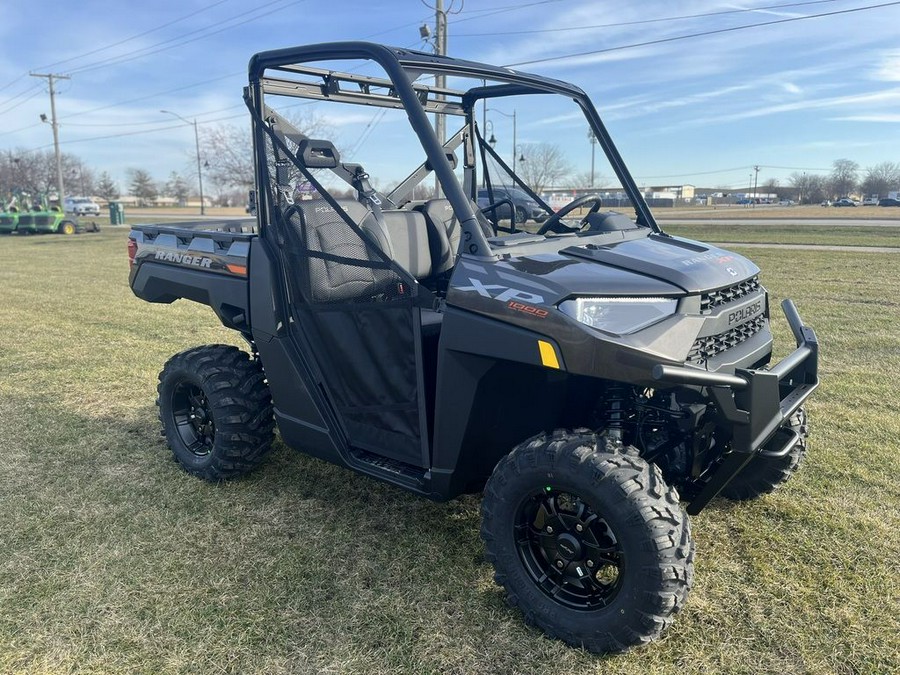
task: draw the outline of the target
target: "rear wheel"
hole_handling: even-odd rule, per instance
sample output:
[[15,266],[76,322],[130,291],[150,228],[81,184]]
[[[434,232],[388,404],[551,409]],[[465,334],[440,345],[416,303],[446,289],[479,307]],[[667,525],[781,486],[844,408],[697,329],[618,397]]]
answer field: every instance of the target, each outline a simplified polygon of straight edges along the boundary
[[[801,407],[782,426],[782,432],[797,432],[797,441],[784,456],[776,457],[758,455],[733,479],[722,490],[721,495],[729,500],[741,501],[754,499],[771,492],[786,481],[798,470],[806,452],[809,429],[808,419],[805,409]],[[780,437],[776,433],[775,440]]]
[[506,589],[508,601],[522,610],[526,621],[541,628],[547,635],[594,652],[620,651],[656,638],[685,602],[692,580],[693,547],[688,520],[679,503],[677,492],[665,484],[659,469],[641,459],[633,448],[623,449],[586,430],[571,432],[558,430],[550,434],[541,434],[518,446],[498,463],[484,491],[482,532],[488,560],[495,566],[495,581]]
[[515,207],[515,214],[516,224],[524,224],[528,221],[527,215],[523,207]]
[[158,396],[159,415],[167,442],[175,458],[186,471],[201,478],[212,481],[236,477],[255,468],[271,448],[274,434],[274,423],[271,400],[263,372],[257,362],[251,361],[246,353],[232,346],[210,345],[187,350],[172,357],[159,375]]

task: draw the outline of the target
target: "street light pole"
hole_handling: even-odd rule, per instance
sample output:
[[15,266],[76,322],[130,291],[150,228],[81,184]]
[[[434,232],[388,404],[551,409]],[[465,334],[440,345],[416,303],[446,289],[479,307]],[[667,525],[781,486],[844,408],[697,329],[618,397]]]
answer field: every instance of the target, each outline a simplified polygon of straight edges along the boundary
[[517,136],[517,119],[516,110],[514,109],[512,114],[508,114],[495,108],[491,110],[508,118],[512,118],[513,122],[513,130],[512,135],[513,149],[512,168],[513,174],[516,174],[516,166]]
[[594,187],[595,173],[595,148],[597,140],[596,136],[592,128],[589,128],[588,133],[589,141],[591,144],[591,163],[590,186],[592,188]]
[[198,128],[196,117],[192,122],[173,112],[161,109],[161,113],[172,115],[187,124],[193,126],[195,134],[195,140],[197,167],[200,198],[200,215],[205,215],[205,203],[203,189],[201,163]]

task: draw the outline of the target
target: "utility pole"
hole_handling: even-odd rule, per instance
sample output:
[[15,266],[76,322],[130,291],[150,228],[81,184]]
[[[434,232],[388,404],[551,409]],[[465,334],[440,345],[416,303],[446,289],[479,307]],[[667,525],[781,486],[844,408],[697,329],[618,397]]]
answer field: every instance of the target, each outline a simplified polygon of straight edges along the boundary
[[[48,80],[51,107],[51,124],[53,132],[57,178],[58,201],[60,212],[64,211],[64,190],[61,157],[59,147],[58,125],[55,107],[55,94],[54,81],[58,79],[70,79],[70,77],[56,74],[48,74],[30,73],[30,76],[44,78]],[[46,121],[46,116],[42,115],[42,121]]]
[[[754,195],[755,199],[758,199],[758,175],[760,168],[757,164],[754,167],[755,174],[754,181]],[[755,201],[754,204],[755,207]]]
[[[436,23],[435,46],[435,51],[438,56],[445,56],[447,47],[447,16],[443,6],[443,0],[436,0],[435,8],[436,14],[435,19]],[[443,144],[445,140],[445,119],[443,115],[436,115],[436,122],[435,127],[438,140]],[[446,87],[446,77],[443,75],[436,75],[436,85],[439,89]],[[443,99],[443,96],[438,96],[439,101]]]
[[[447,47],[447,15],[444,9],[443,0],[436,0],[435,7],[435,53],[439,56],[445,56]],[[437,113],[435,117],[435,131],[441,146],[445,142],[445,128],[446,121],[444,115]],[[445,75],[437,74],[435,78],[436,88],[441,89],[446,88],[446,79]],[[442,197],[441,185],[436,173],[435,176],[435,198]],[[438,94],[435,99],[443,100],[443,95]]]
[[201,163],[201,156],[199,142],[199,137],[196,117],[193,121],[188,120],[174,112],[166,110],[160,110],[161,113],[172,115],[188,125],[193,126],[195,134],[195,142],[198,178],[200,197],[200,215],[205,215],[205,205],[203,189]]

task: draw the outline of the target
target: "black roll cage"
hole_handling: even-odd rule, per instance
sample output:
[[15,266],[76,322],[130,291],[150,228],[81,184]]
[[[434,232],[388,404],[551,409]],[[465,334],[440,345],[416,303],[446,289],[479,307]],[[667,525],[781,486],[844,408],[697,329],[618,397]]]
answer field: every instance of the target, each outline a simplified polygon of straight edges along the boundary
[[[257,53],[249,62],[249,85],[244,95],[255,119],[266,119],[264,95],[270,94],[388,108],[404,109],[428,159],[392,193],[400,202],[404,196],[398,189],[416,183],[433,170],[460,223],[466,242],[465,254],[489,257],[493,254],[473,211],[472,195],[467,195],[455,176],[446,153],[462,143],[466,146],[465,166],[474,178],[466,182],[470,192],[475,190],[475,161],[469,154],[469,142],[478,136],[473,114],[476,103],[481,100],[531,94],[559,94],[572,98],[582,110],[613,170],[635,209],[638,224],[662,232],[588,96],[579,88],[563,81],[501,67],[367,42],[348,41],[310,45]],[[383,68],[389,79],[379,78],[301,65],[309,62],[352,59],[374,61]],[[415,82],[423,73],[468,77],[502,82],[462,91]],[[466,125],[444,145],[440,142],[428,117],[429,113],[466,117]],[[264,128],[255,123],[253,133],[257,176],[265,160]],[[261,235],[265,235],[266,223],[271,222],[266,200],[259,200],[258,213]],[[291,80],[290,75],[310,76],[313,81]],[[490,149],[478,138],[483,148]]]

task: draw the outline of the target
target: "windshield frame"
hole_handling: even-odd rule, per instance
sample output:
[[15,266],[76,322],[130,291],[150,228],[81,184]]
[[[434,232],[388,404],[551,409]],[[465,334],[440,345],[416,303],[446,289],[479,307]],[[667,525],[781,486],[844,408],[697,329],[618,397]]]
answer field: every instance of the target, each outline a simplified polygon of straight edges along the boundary
[[[474,110],[478,102],[512,96],[554,94],[571,98],[581,109],[612,169],[634,207],[637,224],[661,232],[649,207],[620,155],[590,98],[579,87],[563,81],[502,67],[366,42],[353,41],[317,44],[264,52],[254,55],[249,62],[249,85],[244,95],[249,105],[262,118],[265,94],[335,101],[361,105],[404,109],[426,155],[430,170],[434,171],[469,240],[468,253],[478,256],[494,256],[478,224],[471,201],[477,190],[473,180],[467,177],[466,191],[458,180],[427,114],[465,116],[469,139],[477,138]],[[343,60],[373,61],[382,67],[388,79],[312,67],[307,63]],[[483,80],[485,84],[464,91],[419,83],[422,75],[460,76]],[[474,176],[474,159],[469,156],[471,144],[466,142],[465,168]],[[256,129],[253,142],[261,147],[262,130]],[[318,81],[297,81],[298,74]],[[261,228],[267,214],[261,213]]]

